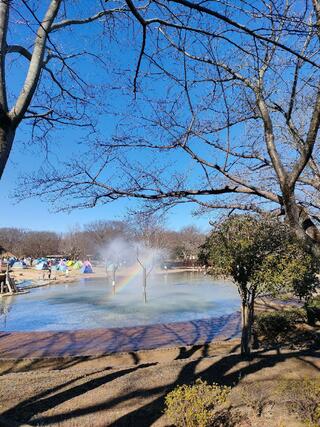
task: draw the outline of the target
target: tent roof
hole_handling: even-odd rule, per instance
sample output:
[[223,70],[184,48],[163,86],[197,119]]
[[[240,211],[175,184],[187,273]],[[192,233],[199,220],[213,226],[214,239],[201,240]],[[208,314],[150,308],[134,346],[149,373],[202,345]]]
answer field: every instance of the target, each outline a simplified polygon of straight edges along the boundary
[[1,257],[10,258],[14,257],[15,259],[15,255],[10,252],[2,250],[4,251],[2,253],[1,249],[3,248],[0,248],[0,253]]

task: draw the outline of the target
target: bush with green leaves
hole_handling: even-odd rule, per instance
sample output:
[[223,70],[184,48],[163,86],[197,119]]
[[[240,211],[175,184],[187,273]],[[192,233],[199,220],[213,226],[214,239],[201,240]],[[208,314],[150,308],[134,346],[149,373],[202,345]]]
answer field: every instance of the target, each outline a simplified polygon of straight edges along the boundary
[[312,298],[305,304],[305,308],[307,317],[308,324],[315,326],[316,321],[320,321],[320,296],[317,296]]
[[320,379],[303,378],[299,380],[282,380],[279,385],[278,392],[279,396],[286,405],[290,412],[294,413],[308,427],[313,427],[320,426]]
[[206,427],[211,425],[213,421],[218,408],[221,408],[227,401],[231,388],[226,386],[221,386],[217,384],[208,385],[207,382],[198,379],[194,385],[182,385],[177,387],[165,396],[165,413],[172,424],[178,427]]
[[305,317],[303,310],[299,309],[293,309],[291,310],[271,312],[265,312],[260,314],[255,317],[254,328],[255,331],[261,341],[268,345],[274,345],[286,340],[288,333],[294,330],[297,323],[303,321]]
[[318,275],[320,269],[319,260],[305,251],[301,244],[291,232],[287,224],[271,216],[245,215],[234,215],[216,224],[213,230],[202,247],[201,260],[210,266],[210,272],[216,276],[231,278],[237,286],[241,299],[242,324],[241,351],[244,355],[249,355],[252,342],[252,323],[254,316],[254,305],[256,297],[267,294],[274,296],[278,296],[284,293],[294,293],[304,299],[310,298],[312,294],[320,285]]

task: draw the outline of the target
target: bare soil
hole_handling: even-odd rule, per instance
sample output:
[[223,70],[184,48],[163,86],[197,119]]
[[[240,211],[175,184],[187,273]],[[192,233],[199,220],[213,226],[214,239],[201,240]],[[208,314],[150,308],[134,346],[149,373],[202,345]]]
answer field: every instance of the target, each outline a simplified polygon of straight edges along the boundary
[[276,406],[268,409],[259,417],[241,403],[241,386],[248,383],[261,384],[263,391],[272,394],[277,382],[283,378],[319,378],[320,364],[319,350],[308,350],[256,351],[251,361],[244,361],[239,354],[239,345],[234,341],[230,343],[145,351],[93,358],[38,359],[8,360],[1,362],[0,392],[0,425],[10,426],[27,424],[31,425],[52,426],[164,426],[171,425],[163,413],[165,395],[177,385],[184,383],[192,383],[198,378],[205,380],[233,386],[231,397],[232,403],[248,416],[245,423],[235,424],[245,426],[300,426],[299,422],[287,413],[283,407]]

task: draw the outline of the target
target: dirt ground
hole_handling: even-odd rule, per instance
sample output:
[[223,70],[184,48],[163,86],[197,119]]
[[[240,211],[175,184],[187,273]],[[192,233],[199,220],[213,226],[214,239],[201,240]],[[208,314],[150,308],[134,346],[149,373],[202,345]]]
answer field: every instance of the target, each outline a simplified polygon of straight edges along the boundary
[[[238,342],[234,340],[229,343],[160,350],[153,350],[99,357],[31,360],[13,360],[1,361],[0,392],[0,425],[13,427],[14,425],[65,426],[150,426],[161,427],[171,425],[163,413],[165,395],[177,385],[184,383],[192,383],[198,378],[212,382],[233,386],[231,397],[233,401],[237,401],[237,390],[245,383],[261,383],[263,390],[270,389],[272,394],[273,385],[282,378],[319,377],[320,365],[320,350],[304,351],[256,352],[250,363],[240,359]],[[257,424],[240,424],[244,426],[300,426],[301,424],[283,410],[276,407],[260,418]]]

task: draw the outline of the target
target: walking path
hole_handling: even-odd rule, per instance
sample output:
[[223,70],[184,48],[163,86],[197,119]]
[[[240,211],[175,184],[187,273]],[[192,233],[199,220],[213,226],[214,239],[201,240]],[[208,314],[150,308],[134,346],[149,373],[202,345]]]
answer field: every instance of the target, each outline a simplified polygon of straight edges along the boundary
[[0,358],[4,359],[13,358],[30,358],[76,356],[96,356],[122,352],[126,352],[159,348],[188,346],[192,345],[209,343],[215,341],[229,340],[239,336],[241,327],[240,314],[237,312],[229,315],[225,315],[215,318],[175,323],[119,328],[82,330],[58,332],[0,332]]

